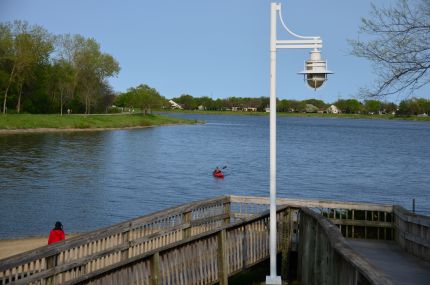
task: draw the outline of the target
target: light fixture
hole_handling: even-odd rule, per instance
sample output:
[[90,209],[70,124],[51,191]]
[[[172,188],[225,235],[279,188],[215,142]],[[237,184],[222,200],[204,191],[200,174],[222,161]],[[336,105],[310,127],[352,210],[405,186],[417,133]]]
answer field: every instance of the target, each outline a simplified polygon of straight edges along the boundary
[[299,72],[299,74],[304,74],[304,78],[307,82],[308,86],[314,89],[320,88],[327,79],[327,75],[334,73],[326,69],[328,61],[321,59],[321,54],[319,50],[315,48],[310,53],[310,59],[305,62],[305,67],[303,71]]

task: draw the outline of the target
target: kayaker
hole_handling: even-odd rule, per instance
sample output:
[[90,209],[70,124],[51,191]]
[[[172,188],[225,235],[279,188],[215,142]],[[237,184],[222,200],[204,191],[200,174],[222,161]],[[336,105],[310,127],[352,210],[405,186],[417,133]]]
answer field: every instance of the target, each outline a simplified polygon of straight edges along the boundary
[[54,228],[50,231],[49,239],[48,240],[48,244],[52,244],[52,243],[60,241],[65,239],[65,235],[63,230],[63,226],[61,222],[57,221],[55,224]]
[[213,172],[214,175],[221,173],[221,169],[220,171],[219,167],[216,167],[216,168]]

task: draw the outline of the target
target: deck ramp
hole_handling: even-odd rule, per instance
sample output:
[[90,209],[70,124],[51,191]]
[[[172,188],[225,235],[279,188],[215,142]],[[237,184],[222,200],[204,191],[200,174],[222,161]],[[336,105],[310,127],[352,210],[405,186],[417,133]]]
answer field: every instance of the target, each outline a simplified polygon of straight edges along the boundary
[[430,284],[430,263],[424,261],[403,251],[394,241],[366,240],[347,239],[347,243],[358,253],[369,261],[373,265],[388,276],[394,284],[405,285],[426,285]]

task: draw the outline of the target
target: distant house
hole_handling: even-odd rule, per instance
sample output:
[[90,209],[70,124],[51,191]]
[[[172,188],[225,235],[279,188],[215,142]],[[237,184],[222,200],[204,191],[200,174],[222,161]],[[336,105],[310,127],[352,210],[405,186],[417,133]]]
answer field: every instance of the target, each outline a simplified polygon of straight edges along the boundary
[[318,111],[318,107],[314,106],[316,105],[310,104],[306,104],[306,108],[305,109],[306,113],[317,113]]
[[182,106],[172,100],[167,101],[171,104],[171,108],[174,109],[183,109]]
[[329,113],[334,114],[338,114],[342,112],[334,105],[331,105],[330,107],[326,109],[326,112]]
[[256,112],[257,110],[257,108],[253,107],[247,107],[243,108],[243,111],[248,112]]
[[233,107],[232,106],[231,111],[241,111],[241,108],[239,107]]
[[265,110],[265,112],[269,112],[270,114],[270,107],[266,107]]
[[204,105],[200,105],[196,108],[200,111],[202,111],[206,110],[206,107],[202,106]]

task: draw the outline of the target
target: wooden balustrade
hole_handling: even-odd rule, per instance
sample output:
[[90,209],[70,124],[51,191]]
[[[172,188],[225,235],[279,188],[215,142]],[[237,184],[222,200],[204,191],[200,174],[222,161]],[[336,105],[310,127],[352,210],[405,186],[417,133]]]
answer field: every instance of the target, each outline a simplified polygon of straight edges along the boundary
[[394,206],[394,217],[395,239],[398,245],[408,252],[430,263],[430,217],[414,214],[400,206]]
[[[247,220],[235,224],[227,225],[172,243],[130,258],[126,261],[122,261],[112,266],[105,267],[78,277],[64,284],[89,284],[93,285],[128,284],[169,285],[178,284],[211,284],[218,283],[222,285],[227,285],[228,277],[268,258],[269,252],[269,234],[266,226],[270,214],[266,211]],[[277,219],[282,221],[286,207],[277,211]]]
[[[339,227],[344,237],[353,238],[392,240],[394,239],[393,218],[393,205],[351,202],[345,202],[318,200],[292,199],[277,198],[277,206],[287,205],[291,207],[308,207],[319,213],[330,220]],[[234,212],[234,219],[239,220],[248,217],[253,213],[252,209],[260,209],[269,205],[269,198],[265,197],[235,196],[230,196],[231,203],[237,212]]]
[[301,283],[305,285],[310,284],[344,285],[349,284],[353,285],[364,284],[392,285],[393,283],[386,276],[375,269],[373,265],[351,249],[346,243],[339,229],[334,224],[315,212],[307,208],[300,208],[300,221],[299,225],[300,239],[298,254],[299,259],[298,264],[298,272]]
[[[210,284],[227,284],[228,277],[269,258],[269,226],[268,198],[232,196],[225,196],[183,205],[131,220],[12,257],[0,261],[0,285],[9,284]],[[340,263],[344,276],[352,272],[356,277],[350,285],[364,279],[363,284],[374,284],[380,276],[345,248],[339,235],[350,237],[359,237],[361,228],[366,238],[388,239],[393,235],[392,223],[394,219],[396,227],[396,235],[405,245],[412,240],[423,246],[419,251],[428,255],[429,225],[428,218],[413,216],[397,207],[394,214],[392,206],[363,203],[286,199],[279,198],[278,203],[277,219],[278,227],[278,252],[282,251],[285,262],[290,250],[301,250],[303,257],[301,262],[320,275],[322,271],[330,274]],[[313,266],[323,259],[336,263],[330,267],[322,267],[317,270]],[[316,249],[313,253],[309,253],[310,248]],[[334,225],[324,218],[330,218]],[[314,262],[308,266],[309,259]],[[308,205],[312,210],[304,209]]]
[[229,197],[220,197],[187,204],[148,215],[115,225],[47,246],[0,261],[0,284],[28,284],[32,282],[36,284],[57,284],[67,282],[105,267],[110,267],[123,261],[169,244],[174,243],[183,239],[220,226],[225,222],[229,221]]

